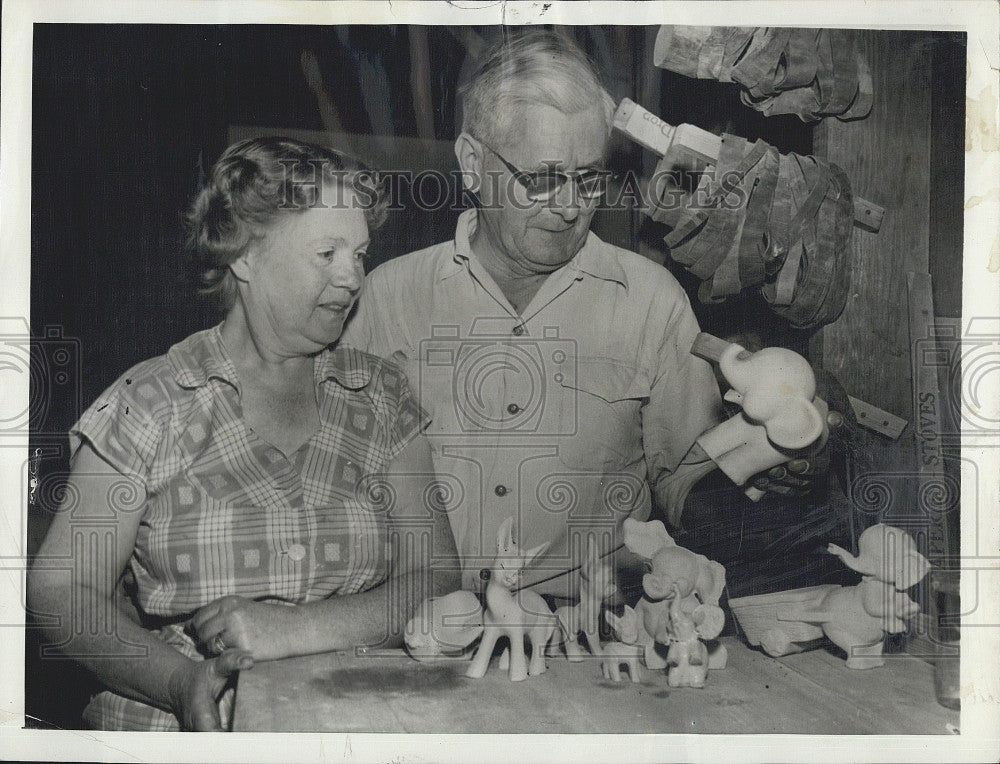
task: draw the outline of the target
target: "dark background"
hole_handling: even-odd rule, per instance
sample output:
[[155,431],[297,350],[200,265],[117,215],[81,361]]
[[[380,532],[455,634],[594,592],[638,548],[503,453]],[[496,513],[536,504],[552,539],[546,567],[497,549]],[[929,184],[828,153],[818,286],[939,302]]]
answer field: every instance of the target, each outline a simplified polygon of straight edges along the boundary
[[[202,177],[225,146],[230,125],[247,125],[272,131],[324,129],[315,99],[302,72],[299,55],[308,48],[316,52],[325,82],[348,133],[370,134],[373,125],[363,105],[358,60],[378,63],[384,68],[394,136],[417,135],[410,89],[409,39],[406,27],[349,27],[349,50],[331,27],[190,25],[39,25],[34,26],[31,263],[31,328],[33,337],[45,337],[42,361],[54,346],[68,347],[76,364],[63,387],[48,386],[43,374],[33,387],[32,432],[32,447],[43,449],[42,476],[67,469],[66,430],[105,387],[136,362],[165,352],[172,344],[220,319],[213,309],[195,296],[183,277],[181,218]],[[792,116],[767,118],[741,105],[736,85],[687,78],[650,66],[649,28],[575,28],[576,39],[599,61],[615,100],[627,95],[638,101],[642,77],[659,77],[659,115],[670,124],[691,123],[716,133],[732,132],[750,139],[763,138],[783,152],[811,153],[813,129]],[[927,35],[935,50],[934,95],[940,136],[931,169],[943,181],[962,189],[962,127],[964,123],[964,36]],[[79,712],[95,684],[66,660],[38,660],[38,644],[28,630],[26,698],[30,724],[79,727]],[[455,88],[467,56],[452,33],[429,26],[435,137],[443,142],[455,139]],[[432,213],[397,212],[372,241],[373,264],[450,237],[458,209]],[[791,331],[752,298],[709,309],[692,300],[705,330],[722,336],[749,327],[768,334],[769,343],[806,349],[810,335]],[[636,213],[599,213],[593,228],[607,241],[635,249],[641,241],[654,247],[665,232]],[[953,262],[932,264],[937,315],[960,315],[961,254]],[[49,523],[51,506],[43,502],[28,514],[28,555],[34,554]],[[613,145],[612,168],[640,167],[650,159],[639,147],[620,140]],[[693,295],[698,283],[680,269],[671,268]],[[495,29],[477,29],[486,37],[500,33]]]

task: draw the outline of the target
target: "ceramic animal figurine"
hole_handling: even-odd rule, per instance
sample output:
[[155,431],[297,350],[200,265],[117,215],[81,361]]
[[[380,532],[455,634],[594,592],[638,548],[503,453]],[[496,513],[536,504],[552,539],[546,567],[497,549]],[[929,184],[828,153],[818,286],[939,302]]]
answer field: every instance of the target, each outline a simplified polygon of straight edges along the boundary
[[[548,548],[547,543],[522,553],[513,539],[513,517],[502,522],[497,535],[497,553],[485,593],[486,605],[483,635],[466,676],[479,679],[485,675],[496,643],[503,636],[509,640],[509,656],[503,659],[508,664],[509,680],[518,681],[546,672],[545,648],[557,624],[556,617],[539,595],[531,590],[514,591],[519,583],[521,571]],[[530,665],[524,653],[524,640],[526,635],[531,645]]]
[[[769,347],[752,354],[736,343],[732,343],[722,351],[719,361],[720,370],[733,389],[726,392],[725,399],[740,404],[743,413],[723,422],[700,437],[697,441],[723,472],[741,486],[753,475],[788,461],[788,453],[822,443],[828,432],[826,421],[828,407],[822,399],[816,397],[815,375],[807,360],[795,352],[779,347]],[[760,498],[756,490],[752,498]]]
[[676,583],[673,587],[675,593],[668,608],[670,623],[669,648],[666,661],[668,665],[668,684],[672,687],[685,686],[699,688],[704,687],[708,669],[708,650],[699,638],[699,632],[692,617],[680,608],[681,596]]
[[609,610],[604,611],[605,618],[618,640],[603,645],[604,659],[602,663],[602,672],[605,679],[616,682],[621,680],[620,670],[622,665],[626,665],[631,682],[641,682],[639,659],[643,654],[645,648],[639,643],[640,624],[638,615],[634,609],[626,605],[622,616],[618,616]]
[[729,597],[728,604],[750,645],[760,647],[770,656],[779,657],[817,647],[825,639],[822,627],[816,624],[786,621],[788,614],[803,606],[810,607],[817,603],[829,592],[840,587],[834,583],[736,598]]
[[[677,545],[669,535],[661,521],[640,522],[628,517],[623,524],[624,543],[629,550],[648,559],[651,571],[643,577],[643,596],[635,607],[643,627],[637,643],[643,645],[646,668],[663,669],[668,663],[657,651],[656,643],[670,647],[676,629],[680,628],[687,636],[689,621],[698,640],[714,640],[721,632],[724,622],[724,614],[718,603],[725,585],[725,569],[721,564]],[[727,653],[724,646],[716,644],[707,662],[708,668],[724,668],[727,662]]]
[[599,615],[602,603],[617,594],[610,560],[600,558],[592,536],[587,539],[586,557],[580,569],[579,600],[577,604],[559,607],[555,612],[559,627],[558,632],[569,662],[578,662],[584,660],[584,654],[577,640],[578,634],[582,633],[591,652],[595,657],[602,657],[602,650],[598,635],[599,627]]
[[884,665],[883,646],[885,633],[900,633],[906,629],[906,620],[920,612],[919,605],[903,592],[923,579],[931,566],[917,550],[913,539],[905,532],[895,527],[879,524],[866,529],[859,538],[859,556],[855,557],[837,545],[830,544],[828,550],[842,559],[850,568],[863,574],[862,583],[852,587],[837,587],[827,592],[813,604],[793,609],[786,616],[779,615],[779,620],[800,621],[820,625],[825,635],[847,653],[847,668],[866,669]]
[[476,595],[468,591],[460,590],[441,597],[425,599],[408,622],[404,632],[405,641],[409,654],[418,661],[426,661],[462,653],[483,633],[483,610]]

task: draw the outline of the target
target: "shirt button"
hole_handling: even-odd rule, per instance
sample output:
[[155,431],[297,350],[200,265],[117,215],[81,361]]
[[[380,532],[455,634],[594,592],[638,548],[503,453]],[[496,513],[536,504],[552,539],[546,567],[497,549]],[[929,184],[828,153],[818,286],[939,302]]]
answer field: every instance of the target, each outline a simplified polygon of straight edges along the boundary
[[503,485],[497,485],[494,490],[495,494],[500,497],[507,495],[508,489]]
[[521,411],[520,407],[516,403],[512,403],[507,406],[507,410],[511,415],[515,415]]
[[524,334],[525,330],[522,324],[518,324],[513,327],[512,332],[515,336],[520,336]]
[[294,544],[288,548],[288,554],[289,558],[296,562],[298,562],[304,559],[306,555],[306,550],[304,546],[300,544]]

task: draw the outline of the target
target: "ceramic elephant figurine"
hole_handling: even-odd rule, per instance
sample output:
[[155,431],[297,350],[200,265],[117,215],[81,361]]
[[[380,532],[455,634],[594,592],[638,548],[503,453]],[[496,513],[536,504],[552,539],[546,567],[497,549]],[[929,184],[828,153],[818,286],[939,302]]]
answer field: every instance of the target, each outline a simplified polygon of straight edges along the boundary
[[821,625],[825,635],[847,653],[847,667],[854,669],[874,668],[885,664],[882,656],[884,633],[902,633],[906,628],[906,620],[920,612],[919,605],[902,591],[918,583],[928,572],[930,565],[917,550],[912,538],[901,529],[880,524],[866,529],[859,538],[859,556],[855,557],[837,545],[830,544],[828,550],[842,559],[851,568],[863,574],[862,583],[852,587],[838,587],[829,591],[816,603],[793,610],[779,620],[794,620]]
[[[703,648],[700,640],[712,640],[718,636],[724,624],[724,615],[718,603],[725,585],[725,569],[721,564],[677,545],[669,535],[661,521],[640,522],[630,518],[623,522],[624,545],[631,551],[649,559],[650,570],[643,578],[643,596],[635,607],[643,627],[639,635],[639,643],[644,647],[644,661],[647,667],[654,669],[666,667],[670,659],[669,648],[675,642],[688,642],[693,638]],[[705,665],[711,668],[724,668],[727,661],[725,647],[718,645]],[[668,646],[668,657],[665,661],[656,650],[656,643]],[[678,632],[685,634],[683,639],[675,638]]]
[[738,485],[742,485],[753,475],[788,461],[790,454],[822,442],[828,433],[826,418],[828,408],[823,400],[816,397],[816,382],[814,373],[807,360],[793,351],[778,347],[769,347],[752,354],[736,343],[732,343],[722,351],[719,361],[720,370],[731,386],[724,398],[741,405],[742,413],[723,422],[701,436],[698,443],[726,475]]
[[885,633],[899,633],[906,630],[906,620],[920,611],[919,606],[903,592],[896,591],[888,583],[867,577],[859,585],[850,587],[836,587],[811,608],[796,611],[782,618],[819,624],[826,636],[847,653],[846,667],[853,669],[867,669],[884,665],[883,642]]
[[628,670],[630,679],[634,684],[642,681],[638,661],[639,657],[643,655],[644,647],[640,642],[640,634],[646,634],[640,624],[639,616],[634,609],[626,605],[621,616],[618,616],[610,610],[603,611],[607,622],[618,640],[604,644],[604,660],[601,665],[604,678],[616,682],[621,681],[620,668],[624,664]]
[[[717,635],[722,625],[708,624],[706,629],[701,628],[706,625],[704,620],[696,621],[694,616],[684,612],[680,605],[681,600],[679,593],[671,598],[669,609],[670,634],[667,658],[669,687],[685,686],[699,688],[704,687],[709,666],[709,657],[708,650],[700,638],[704,633]],[[705,616],[705,611],[696,609],[698,616]]]
[[930,569],[930,564],[919,552],[911,536],[899,528],[883,524],[877,524],[866,529],[858,539],[859,554],[856,558],[846,550],[834,544],[828,544],[828,551],[837,556],[850,568],[866,576],[892,584],[898,589],[908,589],[923,579]]

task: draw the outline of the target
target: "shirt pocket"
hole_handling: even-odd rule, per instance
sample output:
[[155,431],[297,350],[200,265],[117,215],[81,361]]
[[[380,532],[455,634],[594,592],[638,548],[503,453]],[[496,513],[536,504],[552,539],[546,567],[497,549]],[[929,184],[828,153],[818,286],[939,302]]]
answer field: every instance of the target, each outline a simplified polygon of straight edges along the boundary
[[606,357],[587,357],[579,356],[574,375],[567,375],[560,382],[560,431],[559,457],[564,465],[574,470],[590,472],[609,472],[629,466],[642,458],[641,409],[649,395],[649,387],[633,362]]

